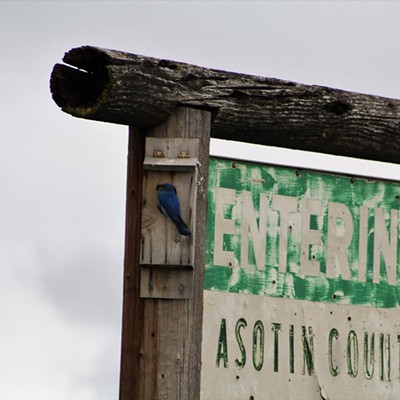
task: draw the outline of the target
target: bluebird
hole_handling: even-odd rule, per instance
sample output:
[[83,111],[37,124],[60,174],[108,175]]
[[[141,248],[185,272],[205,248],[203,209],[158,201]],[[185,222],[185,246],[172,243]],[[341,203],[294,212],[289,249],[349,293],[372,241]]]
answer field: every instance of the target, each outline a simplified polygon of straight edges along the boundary
[[177,196],[176,188],[172,184],[168,183],[157,184],[156,189],[158,192],[158,207],[162,213],[166,215],[175,225],[179,233],[186,236],[192,234],[183,220],[182,220],[179,200]]

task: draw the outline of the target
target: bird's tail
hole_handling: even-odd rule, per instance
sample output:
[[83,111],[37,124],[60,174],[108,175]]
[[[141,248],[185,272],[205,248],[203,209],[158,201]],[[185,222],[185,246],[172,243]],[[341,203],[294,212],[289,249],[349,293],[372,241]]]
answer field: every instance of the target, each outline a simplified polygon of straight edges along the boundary
[[191,232],[185,222],[184,222],[180,217],[178,221],[174,221],[179,233],[182,235],[183,235],[187,236],[191,234]]

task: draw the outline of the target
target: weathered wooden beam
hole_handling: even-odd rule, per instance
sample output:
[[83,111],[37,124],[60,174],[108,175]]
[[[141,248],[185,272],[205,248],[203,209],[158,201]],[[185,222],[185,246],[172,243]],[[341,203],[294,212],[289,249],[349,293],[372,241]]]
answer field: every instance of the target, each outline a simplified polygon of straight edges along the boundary
[[212,111],[213,116],[211,137],[340,155],[398,163],[400,151],[400,101],[381,97],[349,92],[318,86],[306,85],[282,80],[252,76],[209,69],[183,63],[140,56],[113,50],[86,46],[70,50],[63,58],[64,64],[55,64],[50,83],[53,100],[66,112],[77,117],[141,127],[155,126],[166,120],[177,106],[184,106]]

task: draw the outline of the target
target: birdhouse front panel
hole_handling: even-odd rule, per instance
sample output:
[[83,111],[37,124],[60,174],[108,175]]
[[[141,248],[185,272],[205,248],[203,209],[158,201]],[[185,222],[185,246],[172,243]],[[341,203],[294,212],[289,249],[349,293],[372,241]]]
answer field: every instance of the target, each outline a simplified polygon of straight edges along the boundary
[[174,172],[152,171],[146,170],[144,176],[144,185],[142,209],[142,223],[141,264],[159,265],[161,264],[172,265],[193,266],[193,247],[195,226],[193,205],[196,189],[193,173],[187,172]]
[[147,138],[144,164],[142,204],[141,247],[140,259],[141,269],[141,296],[155,298],[191,298],[193,290],[193,274],[196,221],[195,217],[198,180],[198,151],[199,141],[195,139],[189,139]]

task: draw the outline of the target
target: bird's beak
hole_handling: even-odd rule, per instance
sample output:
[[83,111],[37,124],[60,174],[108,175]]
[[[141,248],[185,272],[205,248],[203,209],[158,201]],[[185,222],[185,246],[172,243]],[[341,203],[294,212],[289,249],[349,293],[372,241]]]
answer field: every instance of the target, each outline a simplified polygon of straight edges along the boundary
[[157,192],[161,187],[161,185],[157,184],[156,187]]

